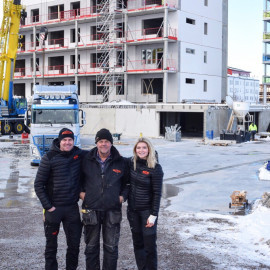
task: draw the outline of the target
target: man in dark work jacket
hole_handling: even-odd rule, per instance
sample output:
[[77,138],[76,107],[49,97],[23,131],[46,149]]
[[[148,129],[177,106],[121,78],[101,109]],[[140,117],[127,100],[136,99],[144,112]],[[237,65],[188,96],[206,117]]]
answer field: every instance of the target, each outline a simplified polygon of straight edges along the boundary
[[85,152],[74,145],[74,135],[71,130],[64,128],[59,133],[59,137],[53,141],[50,151],[43,156],[37,173],[34,186],[36,194],[40,201],[44,209],[44,225],[46,241],[45,256],[45,270],[58,270],[58,264],[56,259],[57,249],[57,238],[59,231],[61,222],[62,222],[67,241],[66,266],[66,270],[73,270],[77,269],[80,242],[82,227],[79,210],[78,203],[80,191],[80,169],[82,157]]
[[120,224],[122,216],[121,208],[123,202],[127,199],[129,187],[128,182],[128,174],[127,165],[122,157],[113,145],[113,139],[111,133],[106,129],[102,129],[96,133],[95,140],[97,147],[93,148],[84,158],[82,164],[82,192],[80,196],[83,201],[83,215],[84,231],[86,247],[85,251],[86,259],[86,270],[100,270],[100,232],[102,226],[103,244],[103,270],[117,270],[118,249],[118,245],[120,233]]

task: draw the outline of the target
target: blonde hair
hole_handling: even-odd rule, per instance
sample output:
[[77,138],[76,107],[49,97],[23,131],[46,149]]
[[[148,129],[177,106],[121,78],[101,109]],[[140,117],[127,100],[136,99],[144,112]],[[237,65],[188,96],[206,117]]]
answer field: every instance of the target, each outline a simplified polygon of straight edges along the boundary
[[154,147],[150,141],[146,138],[142,137],[143,138],[139,138],[135,144],[133,150],[133,160],[134,170],[136,170],[136,163],[139,157],[138,156],[136,153],[136,149],[138,144],[142,142],[146,144],[148,148],[148,155],[146,160],[147,166],[147,167],[151,168],[155,168],[155,167],[157,163],[156,153]]

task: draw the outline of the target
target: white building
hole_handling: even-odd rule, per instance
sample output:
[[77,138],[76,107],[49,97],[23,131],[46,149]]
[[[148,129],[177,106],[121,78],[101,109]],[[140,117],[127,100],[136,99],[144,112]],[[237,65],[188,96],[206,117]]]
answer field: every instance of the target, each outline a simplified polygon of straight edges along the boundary
[[228,88],[227,95],[231,97],[234,101],[238,101],[251,103],[259,103],[259,92],[260,88],[259,84],[259,80],[250,77],[250,72],[232,68],[228,68],[228,85],[227,83]]
[[[227,84],[227,14],[228,0],[96,0],[85,0],[75,1],[67,0],[41,1],[27,1],[26,9],[28,16],[21,25],[20,34],[23,35],[22,46],[19,50],[16,64],[14,90],[15,94],[30,97],[33,84],[55,85],[75,83],[79,86],[80,102],[90,104],[99,104],[103,102],[123,99],[136,104],[140,103],[151,104],[161,103],[167,105],[189,103],[219,103],[225,100]],[[157,111],[159,124],[168,125],[181,118],[180,113],[184,112],[182,119],[186,118],[186,113],[193,112],[188,106],[175,107]],[[48,27],[48,37],[43,48],[40,39],[40,27]],[[206,107],[195,111],[200,112],[201,116],[196,115],[188,116],[196,122],[200,122]],[[198,129],[203,133],[203,122]],[[164,129],[160,126],[161,135]]]

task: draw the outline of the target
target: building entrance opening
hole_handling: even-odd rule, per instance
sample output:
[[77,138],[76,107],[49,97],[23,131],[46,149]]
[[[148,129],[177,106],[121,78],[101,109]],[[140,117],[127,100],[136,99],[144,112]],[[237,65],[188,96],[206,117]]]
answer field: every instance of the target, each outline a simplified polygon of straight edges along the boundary
[[176,124],[181,127],[181,133],[182,137],[203,137],[203,113],[187,112],[160,112],[160,135],[164,136],[165,134],[165,127],[168,126],[173,126]]

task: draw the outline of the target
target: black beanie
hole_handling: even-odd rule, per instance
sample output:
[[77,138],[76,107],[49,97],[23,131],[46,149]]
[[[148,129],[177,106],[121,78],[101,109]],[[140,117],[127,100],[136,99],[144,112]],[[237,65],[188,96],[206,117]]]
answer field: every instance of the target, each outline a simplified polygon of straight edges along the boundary
[[111,142],[112,145],[113,143],[113,139],[112,135],[108,129],[102,128],[104,129],[99,130],[96,134],[95,139],[95,143],[96,143],[100,140],[105,139]]
[[74,141],[74,134],[72,130],[71,132],[71,130],[67,128],[64,128],[60,130],[58,138],[59,140],[59,142],[63,139],[67,137],[69,137],[73,139]]

